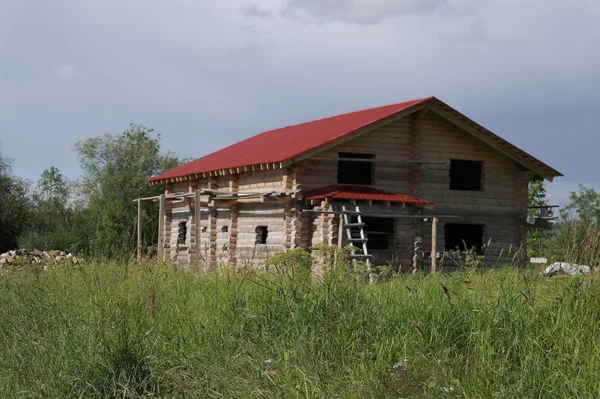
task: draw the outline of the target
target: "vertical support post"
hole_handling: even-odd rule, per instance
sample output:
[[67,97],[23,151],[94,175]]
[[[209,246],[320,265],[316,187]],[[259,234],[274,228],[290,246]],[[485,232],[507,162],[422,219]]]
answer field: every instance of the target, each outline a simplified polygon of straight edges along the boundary
[[137,260],[140,261],[142,257],[142,201],[139,197],[137,201],[138,203],[137,225]]
[[158,232],[158,239],[157,258],[160,260],[164,260],[165,245],[165,231],[164,233],[165,225],[165,213],[166,203],[165,194],[161,194],[159,198],[159,209]]
[[[325,244],[326,244],[325,224],[325,217],[326,217],[325,213],[321,213],[321,229],[322,243]],[[325,212],[327,203],[324,199],[321,203],[321,208],[322,212]]]
[[339,217],[339,221],[338,240],[338,247],[341,249],[343,245],[343,237],[344,221],[343,214],[340,214]]
[[436,255],[437,251],[437,225],[438,219],[439,218],[435,217],[432,220],[432,230],[431,263],[431,273],[434,274],[436,273],[436,266],[437,259]]
[[196,227],[195,236],[196,262],[198,269],[200,269],[201,265],[201,234],[202,230],[201,225],[201,213],[200,190],[196,190],[194,198],[194,209],[195,229]]

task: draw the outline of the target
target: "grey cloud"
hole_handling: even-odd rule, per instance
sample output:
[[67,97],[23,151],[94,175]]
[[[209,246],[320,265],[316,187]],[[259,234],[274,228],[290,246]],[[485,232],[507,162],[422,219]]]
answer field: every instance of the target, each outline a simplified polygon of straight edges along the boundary
[[234,56],[240,56],[245,58],[252,57],[258,57],[263,56],[273,49],[275,44],[270,40],[266,40],[264,41],[258,41],[246,43],[235,46],[229,48],[228,54]]
[[[35,181],[44,169],[54,164],[72,179],[78,176],[77,157],[71,150],[73,142],[107,132],[121,132],[131,121],[152,127],[163,134],[163,146],[181,157],[198,157],[261,131],[354,110],[431,95],[435,95],[503,137],[563,172],[570,179],[600,184],[596,169],[600,100],[599,53],[591,50],[598,47],[598,26],[600,19],[595,0],[584,0],[578,9],[560,0],[548,0],[548,8],[540,9],[538,0],[503,0],[492,5],[490,0],[426,0],[422,2],[391,0],[310,0],[234,0],[214,3],[210,8],[197,0],[129,0],[134,6],[124,8],[119,0],[96,2],[11,0],[12,11],[0,13],[0,134],[4,154],[15,158],[15,173]],[[246,3],[271,12],[274,20],[242,13]],[[305,26],[278,17],[280,8],[310,23]],[[446,40],[440,42],[438,33],[445,32]],[[406,15],[401,21],[385,20]],[[73,72],[74,78],[58,79]],[[314,26],[316,22],[339,22]]]
[[440,34],[440,39],[454,42],[467,44],[474,45],[484,45],[488,43],[490,39],[488,30],[484,22],[480,21],[477,21],[470,25],[470,26],[464,33],[456,35]]
[[58,79],[64,80],[73,78],[77,76],[77,70],[75,66],[67,64],[62,64],[55,66],[53,69],[55,74]]
[[259,4],[255,3],[251,3],[244,6],[241,10],[242,14],[248,17],[264,19],[270,19],[274,18],[274,14],[265,9]]
[[339,22],[362,25],[375,25],[387,18],[436,10],[446,4],[446,0],[287,0],[282,10],[282,15],[290,19],[303,20],[302,16],[308,16],[314,23]]

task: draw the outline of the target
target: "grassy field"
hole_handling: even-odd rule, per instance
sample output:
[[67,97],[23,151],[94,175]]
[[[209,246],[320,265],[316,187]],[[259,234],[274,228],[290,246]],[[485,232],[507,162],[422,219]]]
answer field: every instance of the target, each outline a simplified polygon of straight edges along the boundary
[[0,273],[0,397],[9,398],[127,397],[252,398],[600,398],[600,281],[598,277],[544,279],[534,272],[504,269],[434,276],[420,275],[400,276],[372,285],[360,283],[341,271],[312,282],[303,271],[286,268],[269,274],[246,271],[234,276],[202,276],[159,263],[91,262],[78,266],[43,271],[27,268]]

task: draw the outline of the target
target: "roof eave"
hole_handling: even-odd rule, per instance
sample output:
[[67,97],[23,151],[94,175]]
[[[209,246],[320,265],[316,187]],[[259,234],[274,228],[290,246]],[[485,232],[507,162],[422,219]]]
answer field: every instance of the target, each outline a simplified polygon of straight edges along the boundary
[[537,173],[542,177],[550,182],[556,177],[564,176],[561,173],[528,153],[512,144],[461,113],[455,109],[434,97],[428,106],[431,110],[446,120],[467,131],[486,144],[507,156],[522,166]]

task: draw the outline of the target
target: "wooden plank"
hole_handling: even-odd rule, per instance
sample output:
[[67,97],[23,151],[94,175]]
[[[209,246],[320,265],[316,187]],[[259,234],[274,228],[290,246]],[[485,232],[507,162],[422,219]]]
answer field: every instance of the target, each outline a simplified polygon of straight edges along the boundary
[[137,226],[137,260],[140,261],[142,257],[142,200],[138,198]]
[[343,214],[340,214],[339,216],[338,239],[338,247],[341,249],[343,246],[343,235],[344,223]]
[[431,258],[431,273],[434,274],[436,273],[437,259],[436,255],[437,251],[437,227],[438,219],[439,218],[435,217],[432,220],[432,225]]
[[201,267],[201,238],[202,234],[201,211],[201,191],[195,191],[194,202],[194,211],[195,233],[195,248],[196,266],[199,270]]
[[159,200],[159,209],[158,232],[158,241],[157,256],[159,260],[165,260],[165,215],[166,203],[165,194],[161,194]]

